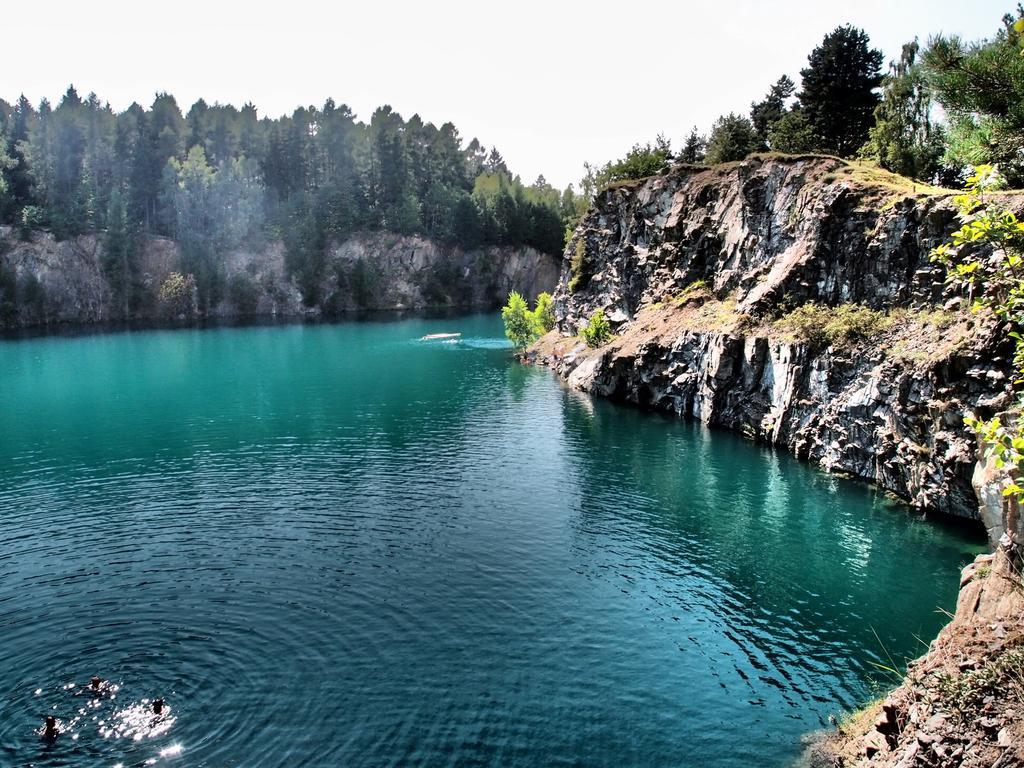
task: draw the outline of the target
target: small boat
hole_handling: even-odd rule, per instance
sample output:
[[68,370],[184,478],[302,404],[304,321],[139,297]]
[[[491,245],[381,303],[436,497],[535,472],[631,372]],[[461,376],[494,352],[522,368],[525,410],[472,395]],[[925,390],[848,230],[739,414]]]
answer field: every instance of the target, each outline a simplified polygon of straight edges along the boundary
[[460,338],[462,334],[457,332],[455,333],[443,333],[429,334],[421,337],[420,341],[452,339]]

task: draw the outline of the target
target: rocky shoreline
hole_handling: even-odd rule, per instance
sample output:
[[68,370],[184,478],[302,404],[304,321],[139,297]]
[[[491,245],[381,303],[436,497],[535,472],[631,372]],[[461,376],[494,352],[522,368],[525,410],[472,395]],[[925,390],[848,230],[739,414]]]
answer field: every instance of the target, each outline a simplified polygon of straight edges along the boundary
[[955,768],[1007,768],[1024,765],[1024,597],[1018,565],[1011,554],[1001,547],[995,554],[983,555],[964,569],[956,611],[951,620],[930,645],[927,653],[909,665],[903,683],[880,701],[872,703],[809,748],[806,764],[816,767],[839,766],[846,768]]

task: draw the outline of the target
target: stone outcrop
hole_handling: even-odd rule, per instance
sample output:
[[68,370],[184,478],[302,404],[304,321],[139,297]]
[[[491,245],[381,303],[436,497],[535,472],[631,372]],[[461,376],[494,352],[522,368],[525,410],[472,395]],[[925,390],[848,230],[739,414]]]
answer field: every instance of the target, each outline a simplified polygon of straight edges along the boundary
[[[678,167],[659,177],[617,186],[600,194],[567,247],[555,300],[557,327],[527,354],[532,360],[552,366],[572,387],[742,432],[754,439],[781,446],[830,470],[871,481],[921,509],[978,519],[978,500],[972,484],[977,443],[961,424],[966,411],[988,416],[1010,406],[1009,354],[992,320],[959,310],[959,301],[946,293],[944,272],[929,260],[929,251],[946,238],[956,220],[949,196],[914,187],[904,179],[829,158],[761,158],[714,168]],[[810,303],[833,308],[854,303],[874,310],[884,321],[875,333],[854,335],[840,343],[813,343],[781,323],[790,309]],[[610,344],[590,350],[578,336],[593,311],[603,309],[617,335]]]
[[[258,247],[236,249],[222,255],[225,289],[223,299],[202,314],[215,317],[250,316],[327,316],[352,311],[417,309],[431,307],[492,308],[501,304],[512,289],[534,298],[539,292],[552,290],[558,278],[558,260],[528,247],[491,247],[468,250],[440,245],[426,238],[369,232],[330,245],[315,302],[308,307],[294,280],[289,277],[285,265],[285,250],[281,241],[270,241]],[[86,235],[62,242],[42,231],[23,240],[8,228],[0,228],[0,269],[19,290],[18,312],[1,312],[0,327],[110,322],[118,320],[159,319],[166,314],[158,299],[160,287],[171,272],[187,273],[177,244],[158,236],[147,240],[138,257],[136,299],[130,307],[120,306],[104,269],[102,236]],[[200,316],[195,302],[186,315]]]

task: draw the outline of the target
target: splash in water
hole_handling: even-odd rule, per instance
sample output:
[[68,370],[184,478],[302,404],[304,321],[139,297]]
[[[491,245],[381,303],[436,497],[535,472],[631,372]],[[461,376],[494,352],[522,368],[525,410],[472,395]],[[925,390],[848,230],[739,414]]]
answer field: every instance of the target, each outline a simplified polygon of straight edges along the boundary
[[153,712],[153,704],[148,698],[142,700],[115,712],[110,719],[99,723],[99,734],[105,738],[130,739],[136,741],[159,736],[168,732],[173,726],[176,719],[173,715],[170,707],[165,704],[160,715]]

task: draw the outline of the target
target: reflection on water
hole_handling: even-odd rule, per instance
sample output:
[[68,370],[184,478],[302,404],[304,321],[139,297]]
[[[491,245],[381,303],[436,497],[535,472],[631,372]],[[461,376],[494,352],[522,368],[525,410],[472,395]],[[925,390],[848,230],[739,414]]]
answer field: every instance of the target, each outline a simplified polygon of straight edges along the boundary
[[153,700],[147,698],[131,701],[121,694],[123,685],[104,680],[98,687],[70,682],[50,690],[38,688],[32,692],[38,699],[34,708],[45,715],[52,713],[55,717],[56,735],[47,734],[45,725],[34,730],[40,744],[39,758],[46,764],[48,760],[60,760],[67,756],[104,756],[111,753],[140,755],[144,765],[156,764],[160,758],[176,756],[182,752],[181,744],[151,748],[147,741],[168,735],[176,720],[169,705],[163,705],[156,714]]
[[[567,392],[547,372],[513,364],[495,318],[472,318],[337,325],[236,328],[0,342],[0,668],[8,670],[7,693],[0,696],[0,764],[54,766],[174,764],[200,766],[476,764],[555,765],[782,765],[795,754],[800,735],[873,694],[877,663],[917,655],[955,599],[957,568],[983,544],[960,530],[914,519],[878,494],[723,434]],[[97,698],[62,686],[97,672],[117,682]],[[42,743],[35,731],[48,713],[66,730],[53,744]],[[419,341],[440,332],[462,332],[458,340]],[[151,712],[154,696],[168,697],[162,716]]]

